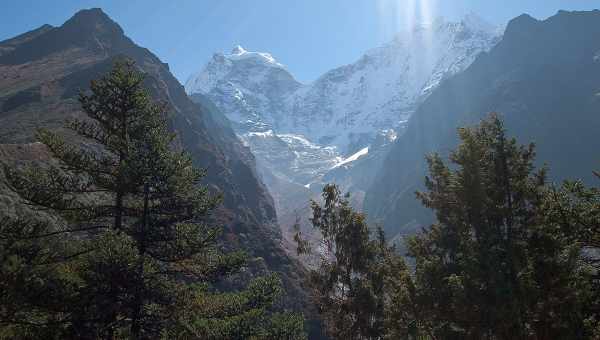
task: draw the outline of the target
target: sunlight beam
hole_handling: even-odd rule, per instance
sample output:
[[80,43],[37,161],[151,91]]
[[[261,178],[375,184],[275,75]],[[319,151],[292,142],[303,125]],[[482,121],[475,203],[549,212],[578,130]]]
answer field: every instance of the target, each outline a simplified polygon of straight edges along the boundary
[[400,32],[409,34],[418,25],[430,25],[436,20],[436,14],[437,0],[378,0],[376,3],[379,16],[379,24],[381,32],[385,35],[393,34]]

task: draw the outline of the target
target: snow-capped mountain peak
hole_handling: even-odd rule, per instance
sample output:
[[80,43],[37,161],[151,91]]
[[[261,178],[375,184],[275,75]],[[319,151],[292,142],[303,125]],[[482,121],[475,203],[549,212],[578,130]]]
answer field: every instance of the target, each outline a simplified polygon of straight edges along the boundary
[[231,120],[236,131],[241,134],[249,132],[265,131],[271,129],[274,122],[278,120],[283,107],[283,100],[298,89],[301,85],[271,54],[262,52],[251,52],[240,46],[235,46],[230,54],[216,53],[200,72],[189,78],[185,85],[186,91],[189,95],[199,93],[208,96],[227,116]]
[[248,52],[242,47],[243,46],[238,45],[234,47],[231,52],[232,55],[240,55]]
[[446,78],[461,71],[471,64],[479,53],[490,49],[498,40],[497,30],[474,15],[470,15],[460,22],[449,22],[441,18],[429,24],[420,24],[411,31],[399,33],[391,42],[369,51],[355,63],[329,71],[312,84],[305,86],[287,100],[289,111],[287,118],[279,122],[279,129],[291,133],[299,133],[316,142],[336,146],[345,154],[351,154],[367,146],[381,129],[398,129],[414,111],[417,105],[423,100]]
[[284,68],[284,66],[275,60],[275,59],[271,54],[262,52],[251,52],[246,50],[242,46],[238,45],[239,46],[234,47],[230,54],[224,56],[227,60],[232,61],[251,60],[256,62],[261,63],[266,66],[270,66],[275,67]]
[[[292,83],[297,83],[287,71],[284,65],[278,62],[271,54],[262,52],[251,52],[238,45],[233,48],[230,54],[219,53],[215,53],[209,61],[201,71],[191,76],[187,81],[185,85],[186,92],[191,95],[195,93],[201,93],[207,95],[212,91],[223,86],[230,87],[228,83],[237,84],[232,87],[255,87],[260,83],[270,79],[274,74],[276,79],[278,75],[283,78],[290,78]],[[238,95],[233,91],[227,91],[229,96],[233,96]]]
[[256,157],[258,170],[275,199],[278,218],[282,221],[296,221],[299,212],[308,214],[306,203],[311,197],[317,199],[322,183],[336,183],[345,191],[351,191],[358,204],[373,180],[395,138],[402,133],[408,119],[416,109],[443,80],[467,68],[481,52],[489,50],[499,39],[500,31],[471,13],[459,22],[450,22],[439,18],[430,23],[419,24],[414,29],[399,33],[391,42],[370,50],[355,62],[329,71],[310,84],[301,84],[269,53],[249,51],[238,45],[228,54],[215,54],[199,73],[191,77],[186,84],[186,91],[193,97],[196,92],[207,96],[231,120],[235,131]]
[[[401,131],[404,124],[420,103],[446,78],[463,70],[471,64],[479,53],[489,50],[499,39],[498,29],[474,14],[469,14],[460,21],[452,22],[439,18],[428,24],[419,24],[412,30],[400,33],[390,42],[367,52],[356,62],[329,71],[310,84],[301,84],[269,53],[251,52],[238,45],[228,54],[216,54],[206,66],[185,84],[188,94],[201,93],[211,98],[233,123],[237,132],[260,157],[271,151],[264,149],[264,139],[257,139],[253,133],[271,131],[270,138],[279,138],[268,145],[283,145],[281,141],[288,143],[292,155],[296,152],[298,162],[320,163],[315,169],[315,176],[321,175],[318,169],[331,169],[331,163],[335,164],[368,148],[382,131],[391,130]],[[288,136],[297,136],[315,146],[308,148]],[[329,148],[327,152],[315,152],[317,146]],[[324,163],[314,162],[319,156]],[[295,164],[292,168],[305,168]],[[306,183],[303,175],[301,184]]]

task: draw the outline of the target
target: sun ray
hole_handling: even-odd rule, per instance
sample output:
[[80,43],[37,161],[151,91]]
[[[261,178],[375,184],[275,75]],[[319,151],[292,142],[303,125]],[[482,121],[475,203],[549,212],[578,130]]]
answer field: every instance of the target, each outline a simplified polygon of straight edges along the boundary
[[415,27],[419,25],[430,26],[436,21],[436,10],[438,0],[378,0],[376,4],[379,17],[379,28],[381,36],[388,37],[392,34],[402,33],[409,36]]
[[420,13],[421,21],[425,23],[430,24],[435,20],[435,5],[434,0],[421,0],[419,1]]
[[402,26],[398,28],[402,31],[410,32],[416,23],[417,2],[418,0],[402,0],[400,6],[398,6],[399,16],[401,18],[401,24]]

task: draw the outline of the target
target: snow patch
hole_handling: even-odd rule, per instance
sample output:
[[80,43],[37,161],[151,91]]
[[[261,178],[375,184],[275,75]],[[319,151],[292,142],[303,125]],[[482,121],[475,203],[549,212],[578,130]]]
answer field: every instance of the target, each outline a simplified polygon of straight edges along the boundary
[[264,132],[251,132],[247,133],[247,136],[252,137],[266,138],[273,137],[274,135],[273,130],[268,130]]
[[237,61],[251,59],[261,62],[268,66],[272,66],[282,68],[285,66],[279,63],[278,63],[272,55],[268,53],[258,52],[250,52],[238,45],[232,50],[231,54],[223,56],[227,59],[231,61]]
[[355,161],[364,156],[368,154],[369,150],[369,147],[365,147],[349,157],[343,160],[331,168],[334,169],[340,167],[344,165]]

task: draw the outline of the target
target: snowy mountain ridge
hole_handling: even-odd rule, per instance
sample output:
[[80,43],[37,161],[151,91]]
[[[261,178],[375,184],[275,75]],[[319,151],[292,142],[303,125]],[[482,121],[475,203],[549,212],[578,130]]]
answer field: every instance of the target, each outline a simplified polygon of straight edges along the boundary
[[471,64],[479,53],[490,49],[500,38],[499,30],[471,13],[459,22],[448,22],[443,19],[436,19],[433,23],[417,25],[411,32],[400,33],[389,43],[369,51],[355,63],[331,70],[310,84],[301,84],[287,70],[268,53],[249,52],[238,45],[230,54],[216,54],[205,67],[186,82],[187,94],[201,93],[210,97],[236,125],[236,130],[241,134],[252,131],[263,131],[271,129],[278,133],[301,134],[313,143],[336,147],[343,154],[351,154],[369,145],[379,130],[401,127],[422,100],[447,77],[461,71]]
[[237,45],[229,54],[215,53],[205,67],[198,73],[190,77],[185,86],[189,96],[198,93],[208,96],[223,113],[232,121],[234,128],[238,134],[254,131],[266,131],[273,128],[273,121],[280,118],[280,112],[286,111],[283,105],[283,98],[288,96],[302,86],[289,72],[268,53],[249,52]]
[[400,33],[390,42],[368,51],[356,62],[333,69],[309,84],[302,84],[280,63],[268,53],[250,52],[238,46],[229,54],[216,53],[200,72],[190,77],[185,86],[188,95],[201,94],[209,98],[231,120],[235,131],[256,157],[257,169],[275,200],[277,215],[284,235],[291,243],[292,227],[299,215],[304,217],[302,224],[307,232],[311,233],[306,217],[310,215],[309,199],[318,199],[323,183],[337,183],[343,191],[352,193],[354,206],[360,209],[364,195],[396,138],[403,133],[407,121],[422,101],[447,78],[467,68],[479,54],[492,48],[501,37],[500,30],[472,14],[457,23],[439,19],[427,24],[419,24],[409,32]]

